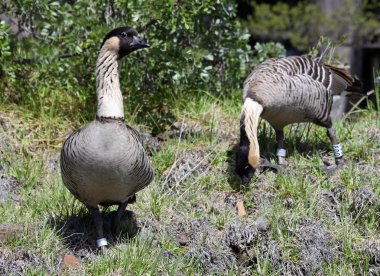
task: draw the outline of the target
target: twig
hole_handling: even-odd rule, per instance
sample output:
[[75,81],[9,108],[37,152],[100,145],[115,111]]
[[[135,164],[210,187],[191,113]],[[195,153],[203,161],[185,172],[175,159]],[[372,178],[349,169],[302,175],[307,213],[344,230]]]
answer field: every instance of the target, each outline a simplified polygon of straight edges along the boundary
[[324,57],[326,53],[330,46],[331,42],[332,41],[328,41],[328,45],[326,47],[324,51],[320,56],[318,59],[319,63],[322,59],[323,60]]
[[344,119],[346,119],[350,114],[354,112],[354,110],[358,108],[358,107],[361,103],[363,101],[369,97],[370,95],[374,94],[374,92],[376,91],[372,90],[368,92],[367,92],[365,96],[362,97],[359,101],[355,103],[349,111],[345,114]]
[[176,152],[174,160],[175,160],[170,169],[163,183],[164,186],[166,184],[170,175],[170,174],[176,165],[178,161],[178,156],[179,148],[181,140],[182,134],[184,127],[185,115],[184,117],[181,124],[180,134],[179,136],[177,145]]

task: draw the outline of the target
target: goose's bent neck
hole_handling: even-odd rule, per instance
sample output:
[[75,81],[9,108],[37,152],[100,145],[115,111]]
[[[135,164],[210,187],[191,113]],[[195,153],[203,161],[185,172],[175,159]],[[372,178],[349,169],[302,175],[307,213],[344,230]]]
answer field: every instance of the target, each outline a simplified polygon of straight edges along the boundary
[[124,119],[124,113],[122,93],[121,94],[119,79],[119,74],[121,62],[118,58],[117,54],[111,51],[106,51],[102,48],[98,57],[96,65],[96,77],[97,107],[97,117],[101,118],[102,117],[107,118]]

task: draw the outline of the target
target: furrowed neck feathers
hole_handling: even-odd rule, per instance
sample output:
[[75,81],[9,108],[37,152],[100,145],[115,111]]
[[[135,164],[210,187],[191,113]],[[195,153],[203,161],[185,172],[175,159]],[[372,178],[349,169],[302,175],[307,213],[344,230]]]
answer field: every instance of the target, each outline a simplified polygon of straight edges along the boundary
[[118,58],[117,48],[115,46],[116,41],[111,41],[105,43],[101,49],[97,60],[96,69],[96,83],[97,99],[98,103],[97,108],[97,117],[102,118],[102,117],[107,118],[122,119],[124,118],[123,97],[120,89],[119,76],[121,62]]

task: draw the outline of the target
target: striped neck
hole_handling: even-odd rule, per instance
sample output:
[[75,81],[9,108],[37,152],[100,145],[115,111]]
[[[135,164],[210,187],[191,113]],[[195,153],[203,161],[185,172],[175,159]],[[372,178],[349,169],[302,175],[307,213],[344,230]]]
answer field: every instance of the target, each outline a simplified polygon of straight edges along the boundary
[[119,76],[120,66],[121,64],[116,53],[109,51],[103,50],[104,46],[100,51],[97,61],[96,68],[96,80],[97,102],[98,102],[97,109],[97,117],[113,118],[117,118],[124,119],[124,114],[123,101],[122,94],[120,89]]

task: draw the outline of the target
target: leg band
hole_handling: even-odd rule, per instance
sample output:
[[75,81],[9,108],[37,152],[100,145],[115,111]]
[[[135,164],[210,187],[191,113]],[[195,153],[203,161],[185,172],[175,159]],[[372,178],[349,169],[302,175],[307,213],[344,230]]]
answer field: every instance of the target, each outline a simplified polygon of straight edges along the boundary
[[106,239],[107,238],[101,238],[96,241],[97,247],[102,247],[108,245],[108,243]]
[[286,157],[286,150],[281,148],[278,148],[276,152],[276,155],[280,157]]
[[335,144],[337,145],[333,145],[333,148],[334,156],[336,159],[341,158],[343,157],[343,153],[341,144]]

